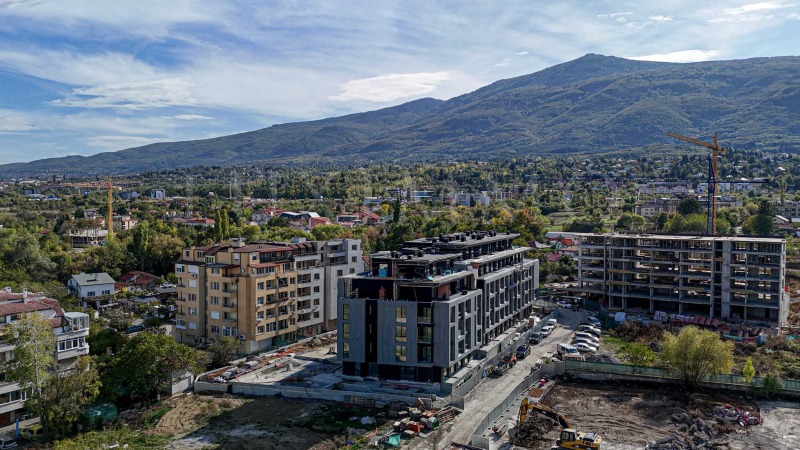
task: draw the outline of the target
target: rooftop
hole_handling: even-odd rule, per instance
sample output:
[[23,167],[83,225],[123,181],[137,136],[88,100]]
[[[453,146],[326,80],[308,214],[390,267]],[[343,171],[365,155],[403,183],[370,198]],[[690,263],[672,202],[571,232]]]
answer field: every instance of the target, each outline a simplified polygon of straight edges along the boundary
[[744,241],[751,242],[778,243],[785,243],[787,240],[780,238],[766,238],[743,236],[701,236],[679,235],[636,234],[621,234],[599,233],[571,233],[577,237],[607,237],[630,238],[655,239],[689,241],[733,241],[740,242]]

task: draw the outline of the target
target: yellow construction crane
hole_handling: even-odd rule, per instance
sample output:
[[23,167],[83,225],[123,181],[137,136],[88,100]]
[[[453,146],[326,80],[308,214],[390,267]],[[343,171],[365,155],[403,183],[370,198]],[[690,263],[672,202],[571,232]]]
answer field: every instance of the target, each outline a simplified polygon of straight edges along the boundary
[[709,155],[708,188],[708,206],[707,229],[707,234],[715,236],[717,232],[716,227],[716,206],[717,184],[719,179],[718,164],[718,155],[725,155],[725,149],[719,146],[716,133],[713,134],[713,142],[710,143],[682,135],[672,132],[668,132],[667,136],[711,149],[711,155]]
[[61,183],[57,186],[77,187],[82,188],[107,188],[107,205],[108,209],[107,216],[107,227],[108,231],[107,242],[113,240],[113,190],[114,186],[110,178],[105,181],[98,182],[76,183]]

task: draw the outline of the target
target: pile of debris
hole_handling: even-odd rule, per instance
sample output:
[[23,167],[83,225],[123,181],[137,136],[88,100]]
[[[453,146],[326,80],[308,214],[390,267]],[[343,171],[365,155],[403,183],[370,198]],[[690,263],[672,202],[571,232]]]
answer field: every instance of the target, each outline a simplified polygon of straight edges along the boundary
[[436,430],[442,424],[452,420],[460,411],[452,407],[448,407],[438,410],[426,410],[420,401],[417,405],[410,407],[405,407],[401,409],[391,408],[388,414],[389,417],[397,419],[393,424],[393,429],[395,433],[401,434],[404,439],[409,439],[419,434]]
[[517,447],[532,448],[537,448],[545,443],[552,443],[552,439],[544,437],[554,428],[554,423],[548,418],[536,415],[528,417],[524,424],[518,424],[513,433],[510,432],[509,436],[513,445]]
[[714,414],[717,418],[730,423],[738,424],[743,427],[758,425],[763,423],[763,418],[758,415],[742,409],[729,405],[722,406],[718,406],[714,408]]
[[719,405],[714,408],[712,414],[713,418],[707,419],[691,416],[687,413],[673,414],[672,420],[680,433],[658,441],[648,443],[646,447],[649,450],[684,450],[707,449],[723,449],[728,448],[727,434],[736,431],[736,425],[742,428],[761,424],[763,420],[759,415],[730,405]]

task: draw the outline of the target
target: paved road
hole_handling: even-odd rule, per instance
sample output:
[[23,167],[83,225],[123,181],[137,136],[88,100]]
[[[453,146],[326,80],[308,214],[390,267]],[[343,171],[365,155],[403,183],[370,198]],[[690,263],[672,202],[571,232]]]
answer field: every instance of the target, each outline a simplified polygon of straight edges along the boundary
[[[465,411],[461,414],[450,424],[446,424],[436,440],[438,448],[442,448],[451,442],[469,444],[475,428],[479,426],[487,414],[503,401],[525,377],[529,375],[532,367],[539,358],[546,352],[555,352],[557,343],[568,342],[571,334],[575,331],[582,320],[588,315],[584,311],[578,312],[560,310],[559,325],[550,335],[537,345],[532,347],[532,352],[527,358],[519,362],[505,374],[498,378],[486,378],[477,385],[465,398]],[[412,449],[430,449],[433,441],[424,441],[420,439],[412,445]]]

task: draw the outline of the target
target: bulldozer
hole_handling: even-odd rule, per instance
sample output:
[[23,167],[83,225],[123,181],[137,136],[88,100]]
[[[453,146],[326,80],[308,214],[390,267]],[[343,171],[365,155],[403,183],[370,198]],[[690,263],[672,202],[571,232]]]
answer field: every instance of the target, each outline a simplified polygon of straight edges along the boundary
[[521,403],[518,419],[518,426],[520,427],[524,424],[529,412],[536,412],[553,420],[561,426],[562,430],[559,438],[550,450],[602,450],[605,448],[601,437],[594,433],[589,433],[579,432],[574,429],[566,417],[543,404],[536,402],[531,402],[526,396]]

